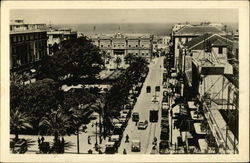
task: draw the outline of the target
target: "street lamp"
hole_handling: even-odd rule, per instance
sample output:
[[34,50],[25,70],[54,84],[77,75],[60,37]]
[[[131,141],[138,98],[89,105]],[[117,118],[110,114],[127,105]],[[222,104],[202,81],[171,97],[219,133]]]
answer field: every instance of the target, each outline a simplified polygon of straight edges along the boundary
[[96,138],[95,149],[97,150],[98,143],[97,140],[97,127],[98,123],[96,122],[95,126],[96,124]]

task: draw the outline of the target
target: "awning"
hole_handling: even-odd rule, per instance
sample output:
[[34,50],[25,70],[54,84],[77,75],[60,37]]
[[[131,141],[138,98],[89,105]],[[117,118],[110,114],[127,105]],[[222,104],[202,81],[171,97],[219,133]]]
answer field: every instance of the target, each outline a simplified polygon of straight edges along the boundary
[[35,73],[37,71],[34,69],[29,70],[33,73]]
[[198,134],[203,134],[203,135],[207,133],[203,131],[201,129],[201,123],[194,123],[195,132]]
[[207,141],[206,143],[205,139],[198,139],[199,147],[200,145],[200,149],[203,153],[206,149],[207,151],[208,146]]
[[196,109],[198,108],[194,105],[194,101],[188,101],[188,105],[189,109]]

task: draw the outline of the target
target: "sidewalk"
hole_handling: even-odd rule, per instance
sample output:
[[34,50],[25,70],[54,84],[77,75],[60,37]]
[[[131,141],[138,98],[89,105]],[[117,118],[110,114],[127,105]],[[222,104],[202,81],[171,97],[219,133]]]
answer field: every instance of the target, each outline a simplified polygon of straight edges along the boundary
[[[97,119],[92,121],[87,125],[87,130],[86,128],[85,132],[82,132],[82,127],[80,127],[79,131],[79,148],[80,154],[87,154],[89,149],[90,149],[94,152],[92,153],[95,154],[99,152],[94,150],[96,149],[94,148],[96,141],[96,126],[94,125],[92,128],[92,124],[96,124],[96,120],[98,123],[98,117]],[[65,143],[69,143],[71,146],[65,148],[65,154],[77,154],[77,136],[75,135],[67,136],[66,134],[64,137]],[[19,135],[20,140],[21,139],[23,138],[25,139],[29,139],[32,141],[34,141],[34,143],[32,143],[32,146],[28,147],[28,152],[27,150],[26,154],[33,154],[39,152],[38,145],[38,136],[36,135]],[[99,144],[100,142],[99,138],[99,134],[98,134],[97,138],[98,144],[101,148],[101,150],[103,153],[105,149],[105,145],[108,140],[108,136],[105,141],[103,138],[102,143],[103,144]],[[54,136],[44,136],[45,140],[43,141],[49,142],[51,145],[53,142]],[[91,144],[88,144],[88,136],[92,137],[91,138]],[[11,136],[10,134],[10,138],[14,138],[16,136],[12,134]],[[97,129],[97,133],[99,133],[99,128],[98,126]],[[40,136],[39,136],[40,138],[42,137]]]

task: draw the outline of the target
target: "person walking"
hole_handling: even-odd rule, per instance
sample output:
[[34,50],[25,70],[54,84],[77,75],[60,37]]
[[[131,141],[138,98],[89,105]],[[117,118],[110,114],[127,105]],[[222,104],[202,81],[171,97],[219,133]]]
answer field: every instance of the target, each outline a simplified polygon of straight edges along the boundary
[[42,135],[41,140],[42,144],[43,143],[45,139]]
[[39,147],[41,142],[41,141],[39,137],[38,136],[38,141],[37,139],[38,142]]
[[88,136],[88,144],[91,144],[91,138],[92,137]]
[[126,149],[124,147],[123,154],[127,154]]
[[129,141],[129,137],[127,133],[125,143],[128,143]]

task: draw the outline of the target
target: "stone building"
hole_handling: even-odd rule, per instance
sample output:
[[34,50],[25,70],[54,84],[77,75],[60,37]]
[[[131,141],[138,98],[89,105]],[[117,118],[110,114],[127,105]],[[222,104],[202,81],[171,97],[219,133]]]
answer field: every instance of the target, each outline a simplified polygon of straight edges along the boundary
[[214,26],[208,25],[193,25],[187,24],[189,25],[184,25],[172,32],[172,38],[174,49],[175,62],[175,66],[178,66],[179,62],[178,60],[180,51],[179,53],[180,46],[192,40],[192,39],[207,33],[210,34],[214,34],[216,33],[222,35],[222,34],[225,35],[225,33],[218,28]]
[[131,54],[136,56],[140,56],[144,58],[148,61],[151,59],[152,55],[152,36],[147,34],[146,35],[138,34],[127,34],[117,33],[113,35],[97,35],[91,36],[91,40],[92,39],[94,44],[104,51],[113,58],[116,58],[118,55],[122,60],[122,62],[124,62],[124,58],[127,54]]
[[10,70],[15,72],[19,72],[28,71],[34,68],[39,65],[39,63],[44,56],[47,55],[47,37],[45,27],[46,29],[46,24],[28,24],[23,22],[25,21],[21,20],[17,20],[15,21],[11,21],[10,26]]
[[48,55],[53,55],[54,50],[60,47],[60,45],[59,45],[61,41],[70,39],[77,38],[77,32],[75,31],[73,31],[69,28],[53,29],[52,30],[51,26],[47,33],[48,41],[47,40],[48,51]]

